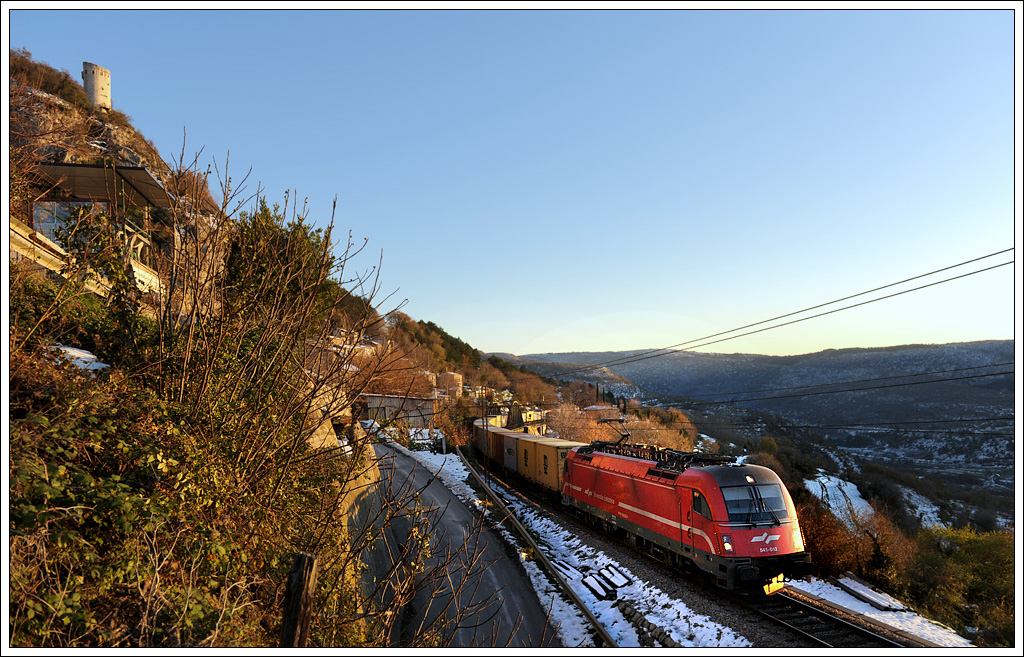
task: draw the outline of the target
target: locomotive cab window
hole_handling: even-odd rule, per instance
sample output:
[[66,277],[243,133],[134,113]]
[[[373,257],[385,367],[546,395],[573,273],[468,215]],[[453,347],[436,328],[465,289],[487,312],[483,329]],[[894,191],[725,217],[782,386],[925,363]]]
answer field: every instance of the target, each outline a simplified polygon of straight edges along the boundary
[[778,484],[761,484],[763,485],[726,487],[721,488],[724,497],[729,515],[729,521],[748,524],[759,523],[771,523],[776,524],[788,517],[788,513],[781,488]]
[[694,489],[693,494],[692,507],[694,512],[708,519],[712,519],[711,511],[707,501],[703,495],[698,491]]

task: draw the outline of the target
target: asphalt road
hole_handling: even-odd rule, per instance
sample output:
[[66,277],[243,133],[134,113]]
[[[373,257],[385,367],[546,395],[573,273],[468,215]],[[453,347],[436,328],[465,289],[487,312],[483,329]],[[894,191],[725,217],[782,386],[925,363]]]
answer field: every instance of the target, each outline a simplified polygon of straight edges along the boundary
[[498,534],[481,525],[480,513],[469,509],[438,480],[430,481],[433,476],[414,459],[386,445],[376,445],[377,455],[382,458],[382,485],[388,485],[396,495],[403,490],[418,490],[415,502],[406,506],[426,510],[424,526],[413,531],[413,522],[408,518],[397,518],[392,529],[395,541],[400,545],[425,534],[430,536],[430,552],[415,580],[422,588],[402,616],[400,644],[407,645],[415,634],[429,628],[435,630],[442,644],[454,647],[552,647],[561,645],[547,618],[547,610],[538,599],[516,555]]

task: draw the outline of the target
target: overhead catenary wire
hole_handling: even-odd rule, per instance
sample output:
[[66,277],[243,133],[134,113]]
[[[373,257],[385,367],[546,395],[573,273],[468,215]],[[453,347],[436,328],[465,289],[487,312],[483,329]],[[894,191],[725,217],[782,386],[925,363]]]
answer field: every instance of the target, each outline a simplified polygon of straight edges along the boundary
[[[982,432],[972,431],[968,432],[951,429],[901,429],[903,425],[914,426],[937,424],[944,425],[966,425],[984,423],[1011,422],[1016,419],[1011,416],[1000,416],[996,417],[947,419],[942,420],[886,421],[824,424],[785,424],[783,429],[863,429],[900,431],[914,433],[955,433],[967,435],[994,435],[1005,436],[1014,434],[1002,432]],[[702,420],[689,423],[694,427],[702,430],[723,429],[764,431],[768,429],[763,423],[753,422],[718,422]],[[671,432],[676,433],[687,428],[691,425],[680,426],[664,425],[660,426],[637,428],[636,431],[651,432]],[[641,418],[629,418],[628,425]]]
[[[629,355],[600,363],[588,364],[563,372],[559,376],[601,368],[610,365],[622,365],[679,352],[677,348],[688,344],[693,349],[785,326],[854,308],[956,280],[1012,264],[1013,260],[945,279],[869,300],[748,332],[730,336],[728,334],[804,313],[929,276],[1012,251],[1012,247],[1006,249],[862,292],[732,329],[659,349]],[[813,395],[836,394],[875,389],[927,384],[1012,374],[1013,370],[988,374],[891,384],[839,390],[818,391],[789,395],[779,395],[767,397],[698,402],[695,404],[713,404],[780,399]],[[794,389],[840,385],[832,383],[798,386]],[[882,380],[921,375],[909,374],[877,379]],[[509,381],[530,378],[510,376]],[[962,370],[978,369],[989,366],[978,366]],[[691,343],[710,340],[697,345]],[[734,395],[747,393],[730,393]],[[872,381],[868,379],[860,382]]]
[[689,404],[691,406],[745,402],[795,398],[811,396],[846,393],[881,389],[932,384],[939,383],[974,379],[1014,374],[1014,369],[998,372],[937,379],[922,381],[916,381],[851,388],[838,390],[818,391],[780,395],[711,401],[696,401]]
[[937,370],[862,379],[817,383],[787,387],[740,391],[723,391],[703,393],[688,393],[684,396],[688,398],[722,396],[734,396],[752,394],[758,394],[770,392],[782,392],[799,390],[807,388],[816,388],[891,380],[911,377],[930,376],[996,367],[1004,367],[1014,365],[1013,361],[1004,362],[943,370]]
[[1006,249],[868,290],[735,328],[658,349],[644,351],[606,361],[582,365],[560,373],[560,377],[616,365],[622,365],[686,351],[678,348],[687,346],[690,350],[762,332],[850,309],[942,284],[1012,264],[1013,260],[945,279],[840,308],[736,335],[728,336],[733,333],[804,313],[920,279],[1013,251],[1015,247]]
[[[1015,374],[1013,369],[1003,371],[960,377],[951,377],[919,381],[913,381],[881,385],[818,391],[737,399],[699,400],[691,400],[692,397],[709,396],[733,397],[757,391],[704,393],[676,395],[681,400],[677,405],[689,407],[706,405],[732,404],[753,401],[762,401],[854,392],[888,388],[912,386]],[[1014,365],[1013,361],[1002,363],[927,372],[922,372],[886,377],[805,385],[786,388],[769,389],[765,391],[780,392],[809,388],[847,385],[857,383],[870,382],[957,372],[999,366]],[[547,404],[540,404],[539,406],[558,406],[558,402]]]
[[[906,290],[855,304],[767,327],[693,345],[689,349],[695,349],[729,340],[747,336],[832,314],[905,294],[948,282],[1008,265],[1015,261],[1011,260],[997,265]],[[668,354],[660,353],[621,361],[615,364],[622,365],[667,355]]]

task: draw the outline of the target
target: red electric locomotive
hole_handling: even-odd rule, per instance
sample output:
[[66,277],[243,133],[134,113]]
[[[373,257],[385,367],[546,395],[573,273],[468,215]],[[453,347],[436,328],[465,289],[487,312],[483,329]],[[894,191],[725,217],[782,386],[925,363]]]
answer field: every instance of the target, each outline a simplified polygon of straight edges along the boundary
[[718,584],[728,589],[762,589],[769,594],[781,589],[785,578],[801,577],[810,572],[810,554],[805,551],[796,511],[788,491],[777,475],[766,467],[736,464],[733,457],[678,451],[649,446],[595,443],[573,449],[566,458],[561,490],[563,503],[599,520],[608,528],[625,531],[635,543],[676,564],[691,562],[714,577]]

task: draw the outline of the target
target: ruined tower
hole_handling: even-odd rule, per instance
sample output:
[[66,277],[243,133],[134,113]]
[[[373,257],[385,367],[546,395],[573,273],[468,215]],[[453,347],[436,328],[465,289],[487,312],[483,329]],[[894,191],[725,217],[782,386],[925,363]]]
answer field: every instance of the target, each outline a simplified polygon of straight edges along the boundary
[[83,68],[82,75],[84,88],[91,105],[96,108],[111,109],[110,71],[98,65],[88,62],[83,62]]

